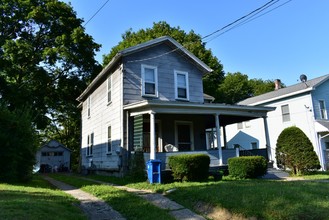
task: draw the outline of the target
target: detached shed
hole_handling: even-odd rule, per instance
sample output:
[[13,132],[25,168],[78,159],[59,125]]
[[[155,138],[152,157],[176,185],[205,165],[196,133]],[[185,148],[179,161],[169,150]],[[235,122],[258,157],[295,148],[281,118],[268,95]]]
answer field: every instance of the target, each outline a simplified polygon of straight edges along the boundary
[[46,144],[44,145],[37,151],[36,156],[37,165],[40,167],[40,172],[47,172],[68,171],[70,167],[70,162],[71,150],[66,147],[62,144],[55,140],[51,140]]

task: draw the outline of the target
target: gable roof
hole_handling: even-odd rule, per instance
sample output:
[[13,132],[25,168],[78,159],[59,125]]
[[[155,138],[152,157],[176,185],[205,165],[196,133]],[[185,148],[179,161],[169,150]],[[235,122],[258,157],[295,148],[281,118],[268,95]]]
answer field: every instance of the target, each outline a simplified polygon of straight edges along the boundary
[[41,146],[39,150],[38,148],[38,151],[42,151],[42,149],[47,147],[48,148],[56,149],[59,148],[63,148],[71,152],[73,150],[71,150],[59,142],[55,140],[50,140],[49,142]]
[[297,84],[283,88],[270,92],[257,96],[246,99],[238,103],[240,105],[253,105],[253,106],[267,103],[281,99],[289,97],[311,91],[315,89],[318,86],[329,79],[329,74],[323,76],[312,79],[305,82],[301,82]]
[[[86,99],[86,96],[104,79],[107,75],[108,70],[109,70],[118,64],[122,57],[127,56],[134,53],[139,52],[164,43],[171,47],[172,50],[164,55],[168,54],[172,52],[178,52],[186,58],[192,63],[199,68],[202,73],[205,74],[211,72],[213,70],[193,54],[187,50],[180,44],[172,38],[168,36],[164,36],[133,46],[125,49],[118,52],[106,66],[95,78],[88,86],[84,91],[77,99],[80,102]],[[152,59],[151,57],[147,59]],[[153,57],[156,58],[158,57]]]

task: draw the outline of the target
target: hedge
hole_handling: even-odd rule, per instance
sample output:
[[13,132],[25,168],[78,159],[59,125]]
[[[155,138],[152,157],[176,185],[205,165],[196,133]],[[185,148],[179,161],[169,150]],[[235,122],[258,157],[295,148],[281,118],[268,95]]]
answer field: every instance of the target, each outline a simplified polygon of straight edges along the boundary
[[241,179],[248,178],[257,178],[257,177],[265,175],[267,170],[267,163],[266,159],[262,156],[246,156],[244,157],[240,157],[230,158],[228,159],[228,163],[229,175],[236,178],[243,178]]
[[168,160],[168,163],[173,173],[174,174],[172,174],[175,180],[184,181],[203,181],[208,179],[208,174],[210,161],[210,157],[208,155],[204,154],[187,154],[185,155],[180,155],[170,156]]

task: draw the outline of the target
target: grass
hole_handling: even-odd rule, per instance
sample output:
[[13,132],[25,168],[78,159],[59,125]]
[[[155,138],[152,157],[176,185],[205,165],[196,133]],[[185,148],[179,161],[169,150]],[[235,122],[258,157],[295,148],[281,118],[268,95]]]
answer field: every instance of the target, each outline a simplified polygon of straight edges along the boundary
[[81,210],[77,207],[78,201],[72,197],[59,190],[53,189],[47,182],[37,175],[33,177],[33,181],[27,184],[20,184],[16,185],[0,183],[0,219],[14,219],[18,220],[22,219],[45,219],[49,220],[56,219],[73,219],[82,220],[87,219]]
[[[174,219],[170,214],[169,216],[168,210],[164,210],[157,207],[152,204],[144,199],[134,194],[128,192],[124,190],[115,188],[115,187],[107,185],[103,185],[90,181],[82,179],[77,176],[68,176],[58,174],[54,175],[51,175],[51,177],[69,184],[79,188],[96,196],[102,199],[106,202],[112,207],[119,212],[125,217],[130,220],[140,219],[147,220],[159,219],[160,220],[170,219]],[[93,175],[93,179],[100,180],[104,181],[106,177]],[[115,178],[119,182],[124,180],[117,178]],[[112,180],[113,178],[108,178]]]
[[[91,175],[86,177],[139,189],[148,189],[155,192],[164,193],[171,199],[188,208],[210,219],[216,219],[216,215],[222,216],[226,214],[237,217],[254,217],[258,219],[315,219],[324,220],[329,219],[329,184],[318,180],[329,180],[329,172],[322,172],[304,176],[305,181],[281,181],[259,180],[227,180],[216,182],[211,181],[202,183],[194,182],[188,182],[165,184],[149,184],[145,182],[135,182],[130,179]],[[0,219],[86,219],[82,212],[75,206],[78,201],[59,190],[55,190],[37,175],[30,184],[18,185],[0,184]],[[92,181],[83,179],[77,175],[69,176],[56,174],[49,176],[80,188],[104,200],[128,219],[173,219],[166,210],[160,209],[136,195],[111,186],[98,184]],[[171,189],[176,189],[169,193],[165,193]]]
[[[125,183],[128,187],[153,190],[155,192],[164,193],[171,189],[176,189],[167,195],[170,198],[188,208],[204,215],[207,211],[209,219],[211,213],[220,210],[222,215],[223,210],[237,216],[250,217],[255,217],[259,219],[329,219],[329,184],[317,181],[281,181],[259,180],[226,180],[228,181],[198,183],[194,182],[190,183],[186,182],[181,183],[161,184],[149,184],[145,182],[135,183]],[[329,179],[329,174],[324,172],[311,175],[304,176],[305,179],[316,180]],[[99,180],[108,181],[114,178],[103,177],[88,176]],[[125,182],[126,180],[118,180]]]
[[311,180],[329,180],[329,171],[325,172],[315,172],[308,175],[302,176],[304,179]]

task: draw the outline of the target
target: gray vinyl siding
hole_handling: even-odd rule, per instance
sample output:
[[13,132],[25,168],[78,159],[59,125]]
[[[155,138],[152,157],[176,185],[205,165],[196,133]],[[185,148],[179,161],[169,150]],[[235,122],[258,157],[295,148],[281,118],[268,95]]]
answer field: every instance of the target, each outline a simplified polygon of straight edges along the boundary
[[320,115],[320,111],[319,100],[323,100],[325,103],[326,110],[327,114],[327,120],[328,118],[329,99],[329,81],[327,81],[316,87],[317,88],[313,91],[312,92],[312,97],[314,112],[315,119],[321,119]]
[[[98,168],[111,169],[118,168],[118,156],[115,152],[121,145],[121,124],[122,126],[121,119],[122,112],[121,103],[121,69],[116,69],[112,75],[112,99],[111,103],[107,103],[107,77],[96,90],[91,93],[91,114],[89,119],[87,115],[87,99],[83,102],[82,109],[82,138],[81,142],[82,148],[82,166],[89,167],[89,160],[92,159],[94,165]],[[86,156],[87,140],[88,136],[92,133],[94,133],[94,141],[93,152],[91,156]],[[111,126],[112,134],[112,154],[108,154],[107,150],[108,126]]]
[[[190,102],[194,102],[203,103],[203,96],[202,73],[184,57],[175,52],[169,53],[172,49],[165,45],[159,45],[157,46],[126,57],[123,59],[124,65],[124,104],[126,104],[149,99],[149,97],[143,97],[141,90],[141,65],[143,64],[157,67],[158,75],[158,99],[165,101],[175,101],[175,93],[174,72],[175,70],[179,71],[188,72],[189,79],[189,84]],[[148,59],[148,58],[156,57],[152,59]]]

